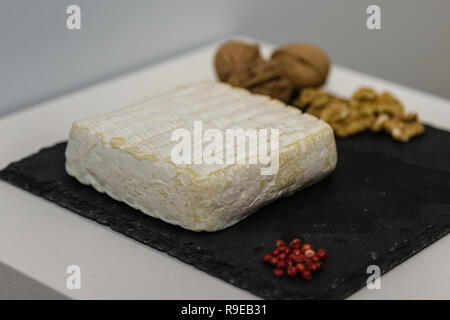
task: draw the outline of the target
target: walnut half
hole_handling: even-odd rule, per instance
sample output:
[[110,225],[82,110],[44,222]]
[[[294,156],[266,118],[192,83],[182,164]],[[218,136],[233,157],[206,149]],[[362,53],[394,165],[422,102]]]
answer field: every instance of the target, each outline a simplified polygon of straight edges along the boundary
[[403,142],[407,142],[413,137],[424,133],[425,129],[422,123],[420,123],[416,114],[410,113],[411,114],[404,115],[400,117],[393,117],[387,120],[384,124],[384,129],[391,134],[392,137],[397,140]]
[[372,88],[361,88],[355,92],[350,100],[344,100],[327,93],[321,89],[311,88],[305,88],[294,101],[294,105],[328,122],[332,127],[336,135],[340,137],[347,137],[369,129],[373,132],[379,132],[384,131],[390,134],[396,141],[407,142],[413,137],[424,133],[425,129],[415,113],[405,114],[403,106],[392,94],[385,92],[379,95]]

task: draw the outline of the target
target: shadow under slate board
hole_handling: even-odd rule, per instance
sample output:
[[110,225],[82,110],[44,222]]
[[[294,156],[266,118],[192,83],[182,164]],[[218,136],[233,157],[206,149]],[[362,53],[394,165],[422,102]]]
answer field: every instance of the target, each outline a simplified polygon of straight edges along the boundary
[[[66,174],[64,168],[66,143],[60,143],[12,164],[0,172],[2,179],[81,215],[108,226],[112,229],[136,240],[167,253],[212,275],[263,298],[288,299],[339,299],[347,297],[365,285],[368,275],[365,271],[369,265],[378,265],[384,273],[448,233],[450,229],[450,133],[427,126],[425,135],[416,138],[406,144],[398,143],[383,135],[362,134],[349,139],[337,140],[339,161],[336,170],[326,179],[315,185],[268,205],[231,228],[215,233],[195,233],[144,215],[128,206],[77,182]],[[276,238],[287,241],[297,236],[319,248],[326,248],[329,258],[322,271],[314,275],[312,281],[306,282],[299,278],[275,278],[270,267],[261,263],[262,255],[274,249]]]

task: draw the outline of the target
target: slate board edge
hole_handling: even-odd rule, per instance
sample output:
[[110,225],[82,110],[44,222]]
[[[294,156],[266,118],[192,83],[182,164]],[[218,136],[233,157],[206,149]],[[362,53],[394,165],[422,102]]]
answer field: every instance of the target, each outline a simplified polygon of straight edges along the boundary
[[[228,283],[266,299],[344,299],[366,285],[367,274],[357,274],[351,280],[319,293],[312,296],[304,295],[297,291],[289,290],[276,286],[249,270],[245,270],[226,261],[221,260],[213,253],[206,250],[200,250],[190,244],[184,244],[181,251],[179,246],[175,245],[161,234],[156,231],[149,235],[149,240],[145,241],[134,237],[130,234],[124,233],[123,234],[137,241],[163,252],[197,268]],[[107,226],[117,232],[122,233],[109,223],[101,222],[98,217],[87,214],[77,205],[84,201],[78,197],[70,192],[70,200],[71,206],[65,206],[57,202],[58,197],[68,198],[68,194],[58,188],[58,184],[50,184],[44,185],[37,183],[34,178],[23,174],[17,170],[18,164],[37,153],[44,152],[66,142],[64,141],[49,147],[44,148],[29,156],[10,164],[0,172],[0,179],[13,185],[45,199],[80,215]],[[395,250],[382,260],[397,255],[403,251],[407,252],[403,258],[391,264],[373,262],[380,266],[383,275],[395,267],[449,233],[450,224],[439,228],[433,227],[409,244]],[[430,236],[431,231],[433,236],[428,239],[424,236]],[[258,283],[258,288],[253,287],[254,283]],[[359,270],[362,270],[364,266],[360,266]],[[100,211],[104,208],[95,208]],[[209,268],[212,264],[214,268]]]

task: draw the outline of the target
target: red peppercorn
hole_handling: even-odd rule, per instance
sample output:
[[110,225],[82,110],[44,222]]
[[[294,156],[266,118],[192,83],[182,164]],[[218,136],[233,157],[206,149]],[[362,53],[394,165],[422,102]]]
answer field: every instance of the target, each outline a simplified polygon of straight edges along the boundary
[[278,259],[279,258],[275,257],[272,256],[269,260],[268,262],[272,265],[276,265],[278,261]]
[[302,263],[298,263],[296,266],[297,270],[300,272],[302,272],[306,270],[306,266]]
[[301,257],[299,256],[297,256],[293,255],[293,261],[297,263],[301,263],[302,261]]
[[315,254],[315,252],[314,251],[310,249],[311,250],[307,250],[305,253],[305,256],[308,258],[312,258]]
[[317,252],[317,256],[318,256],[320,260],[325,261],[327,260],[328,256],[325,250],[323,249],[319,249]]
[[276,265],[276,268],[279,269],[285,269],[287,266],[287,264],[285,260],[279,260]]
[[327,258],[327,254],[324,249],[319,249],[316,254],[312,245],[308,244],[302,244],[300,238],[294,238],[287,247],[286,244],[283,240],[277,240],[276,243],[277,247],[270,253],[263,256],[263,262],[271,264],[274,268],[273,272],[276,277],[282,277],[286,272],[289,277],[295,277],[299,274],[305,280],[312,280],[312,273],[318,272],[323,266],[324,262]]
[[285,246],[286,247],[282,247],[278,248],[280,249],[282,253],[290,254],[291,253],[291,249],[289,247]]
[[281,254],[281,250],[278,248],[277,248],[273,250],[272,253],[273,256],[277,256]]
[[297,276],[298,271],[296,267],[293,266],[289,266],[287,269],[287,274],[289,277],[293,277]]
[[316,264],[312,264],[310,270],[313,272],[318,272],[319,270],[319,268]]
[[263,263],[268,263],[272,257],[272,256],[271,254],[267,254],[263,256]]
[[285,271],[284,269],[277,269],[277,268],[273,270],[274,275],[277,277],[282,277],[284,275]]
[[285,247],[286,247],[286,245],[284,241],[282,240],[277,240],[276,244],[278,248]]
[[310,271],[306,270],[302,272],[301,271],[301,276],[303,279],[308,281],[312,279],[312,275]]
[[301,240],[297,238],[295,239],[294,239],[291,241],[289,246],[293,249],[299,249],[301,246]]

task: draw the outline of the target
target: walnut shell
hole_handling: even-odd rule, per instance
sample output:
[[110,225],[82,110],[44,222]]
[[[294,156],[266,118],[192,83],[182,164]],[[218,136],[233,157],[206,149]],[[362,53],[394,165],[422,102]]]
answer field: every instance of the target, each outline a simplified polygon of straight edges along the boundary
[[274,61],[261,61],[259,62],[237,70],[229,76],[227,82],[234,86],[244,88],[254,93],[263,94],[279,100],[285,103],[288,103],[293,92],[293,86],[290,80],[286,78],[280,65]]
[[280,63],[286,75],[292,82],[297,89],[300,89],[308,87],[317,87],[325,83],[330,67],[330,61],[326,53],[321,49],[313,45],[302,43],[292,43],[279,48],[272,54],[272,59]]
[[291,82],[286,78],[276,78],[257,86],[250,88],[251,93],[266,95],[271,97],[271,98],[279,100],[286,104],[290,101],[293,90],[293,86]]
[[238,69],[258,62],[262,60],[260,54],[258,45],[254,44],[248,44],[243,42],[237,41],[228,41],[220,46],[215,55],[214,62],[218,78],[222,81],[227,81],[229,77],[234,71]]

